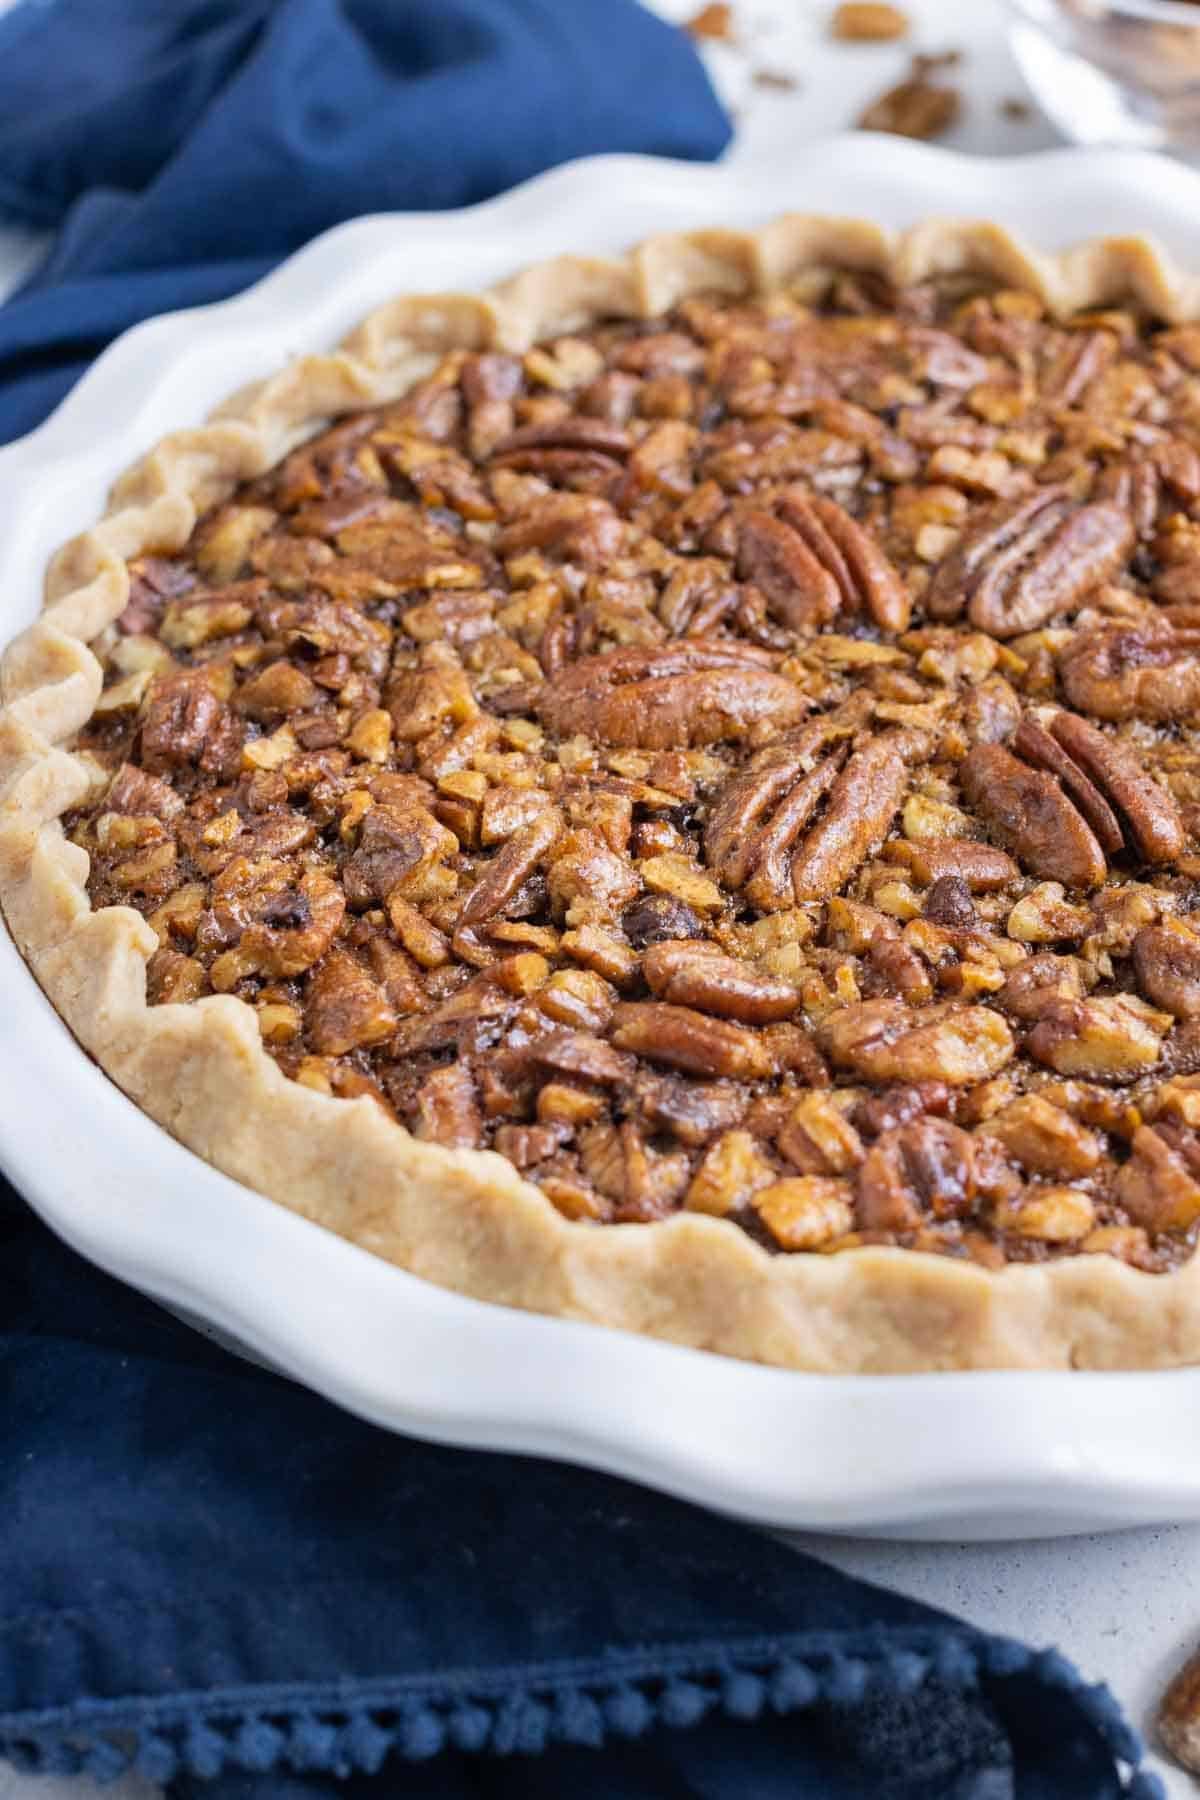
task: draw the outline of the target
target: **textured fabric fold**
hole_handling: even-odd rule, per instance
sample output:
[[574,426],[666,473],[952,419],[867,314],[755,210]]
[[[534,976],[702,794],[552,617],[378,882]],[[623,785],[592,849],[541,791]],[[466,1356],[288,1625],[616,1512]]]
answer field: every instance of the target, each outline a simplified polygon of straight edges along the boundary
[[0,1755],[29,1770],[113,1775],[130,1766],[170,1788],[175,1800],[364,1800],[393,1791],[400,1765],[407,1796],[703,1796],[705,1800],[1114,1800],[1151,1800],[1160,1790],[1112,1699],[1059,1656],[988,1636],[905,1598],[863,1585],[758,1533],[617,1480],[544,1462],[420,1446],[365,1425],[280,1378],[231,1356],[66,1250],[6,1188],[0,1208]]
[[112,335],[155,312],[227,297],[320,231],[362,213],[471,205],[572,157],[624,151],[697,158],[717,156],[729,139],[728,124],[687,37],[630,0],[310,0],[183,0],[158,8],[138,0],[22,0],[0,19],[0,217],[58,231],[54,246],[21,295],[0,311],[0,441],[39,423]]

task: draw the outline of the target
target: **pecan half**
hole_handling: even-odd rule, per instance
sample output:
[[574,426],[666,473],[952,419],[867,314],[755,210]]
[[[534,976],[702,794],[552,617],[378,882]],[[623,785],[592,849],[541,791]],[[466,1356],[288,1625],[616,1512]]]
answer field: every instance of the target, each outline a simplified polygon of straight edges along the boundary
[[1124,820],[1131,843],[1145,862],[1162,863],[1174,861],[1185,849],[1185,834],[1180,814],[1173,796],[1146,772],[1133,749],[1107,735],[1079,717],[1060,710],[1051,723],[1052,734],[1073,760],[1100,788]]
[[933,618],[957,618],[965,605],[972,624],[996,637],[1005,639],[1035,629],[1056,615],[1071,608],[1116,571],[1132,547],[1135,532],[1128,514],[1112,503],[1078,506],[1058,488],[1043,488],[1018,502],[989,510],[937,570],[925,602]]
[[1092,830],[1055,778],[1028,766],[998,744],[978,744],[968,754],[961,765],[960,778],[966,796],[985,823],[1028,871],[1039,878],[1058,879],[1071,886],[1097,887],[1105,880],[1106,868],[1105,856]]
[[797,633],[811,632],[833,621],[842,601],[835,578],[790,524],[766,512],[754,508],[743,514],[738,527],[738,572],[760,589],[775,615],[785,627]]
[[1041,769],[1057,778],[1094,833],[1103,850],[1110,853],[1121,849],[1124,844],[1124,835],[1116,815],[1104,796],[1080,766],[1067,752],[1056,728],[1053,736],[1030,718],[1024,718],[1010,741],[1013,752],[1032,767]]
[[[747,770],[726,784],[714,807],[705,832],[706,857],[728,886],[742,888],[761,911],[779,910],[799,900],[825,898],[839,891],[885,834],[902,800],[908,780],[903,733],[882,734],[846,759],[845,746],[836,744],[813,768],[805,769],[814,752],[850,726],[835,719],[815,722],[790,742],[760,753]],[[829,796],[825,815],[802,837],[823,798]]]
[[827,497],[810,494],[798,487],[791,487],[780,502],[780,515],[835,585],[842,607],[852,615],[865,610],[879,628],[897,632],[906,630],[912,608],[902,580],[874,539],[848,512]]
[[739,641],[694,638],[660,647],[621,649],[580,660],[547,684],[536,705],[539,718],[551,729],[566,735],[581,731],[611,745],[659,750],[700,746],[786,729],[801,719],[809,704],[795,684],[774,671],[771,654]]

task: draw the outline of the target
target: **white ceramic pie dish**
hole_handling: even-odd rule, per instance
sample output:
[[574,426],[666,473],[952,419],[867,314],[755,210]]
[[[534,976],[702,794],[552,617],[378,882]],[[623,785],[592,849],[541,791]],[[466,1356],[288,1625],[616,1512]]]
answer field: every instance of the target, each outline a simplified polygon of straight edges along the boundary
[[[1,934],[0,1163],[53,1227],[98,1264],[225,1333],[336,1401],[387,1426],[446,1442],[559,1456],[633,1476],[712,1506],[778,1526],[959,1538],[1072,1531],[1200,1516],[1200,1371],[1112,1374],[999,1373],[837,1378],[769,1370],[609,1330],[505,1310],[440,1290],[370,1256],[218,1174],[156,1127],[80,1051]],[[594,158],[556,171],[501,199],[462,213],[362,219],[321,237],[253,291],[232,302],[152,320],[115,343],[45,427],[0,453],[0,637],[7,639],[36,613],[44,564],[58,544],[99,516],[110,481],[168,430],[196,423],[231,391],[295,353],[331,345],[382,299],[411,287],[480,288],[558,251],[616,250],[659,229],[750,223],[790,209],[864,216],[899,227],[936,214],[996,218],[1043,249],[1125,230],[1155,235],[1183,267],[1200,270],[1200,175],[1146,155],[1064,152],[987,162],[900,141],[858,135],[773,153],[768,162],[710,169],[638,158]]]

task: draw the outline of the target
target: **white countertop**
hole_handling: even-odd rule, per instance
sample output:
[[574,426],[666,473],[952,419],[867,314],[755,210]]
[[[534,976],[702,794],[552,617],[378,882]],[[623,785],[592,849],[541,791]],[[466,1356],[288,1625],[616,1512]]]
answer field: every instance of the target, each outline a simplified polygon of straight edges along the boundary
[[[1138,1728],[1146,1729],[1148,1714],[1168,1675],[1200,1637],[1200,1525],[1023,1544],[911,1545],[804,1536],[790,1540],[853,1573],[957,1613],[981,1627],[1041,1644],[1055,1644],[1091,1678],[1107,1681]],[[712,45],[706,52],[715,80],[737,117],[739,135],[731,158],[769,146],[784,130],[793,142],[798,125],[818,136],[846,127],[876,94],[902,77],[912,51],[962,50],[964,63],[950,75],[965,95],[963,115],[945,143],[984,155],[1041,149],[1060,140],[1037,114],[1015,121],[1001,107],[1006,99],[1023,97],[1024,86],[1005,48],[999,0],[905,0],[915,28],[908,45],[852,46],[831,44],[825,33],[831,0],[734,0],[740,46]],[[90,1782],[24,1778],[0,1764],[0,1800],[129,1800],[155,1800],[156,1790],[138,1778],[97,1789]],[[13,284],[36,251],[28,235],[0,231],[0,292]],[[1200,1785],[1158,1763],[1172,1800],[1200,1794]],[[681,21],[698,9],[698,0],[653,0],[659,12]],[[755,70],[794,76],[798,86],[789,91],[756,85]]]

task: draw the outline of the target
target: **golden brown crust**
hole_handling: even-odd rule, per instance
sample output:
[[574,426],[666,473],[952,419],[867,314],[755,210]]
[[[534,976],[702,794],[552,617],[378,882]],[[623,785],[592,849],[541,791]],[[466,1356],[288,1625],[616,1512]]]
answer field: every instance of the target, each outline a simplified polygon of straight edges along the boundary
[[404,297],[379,308],[330,356],[309,356],[225,403],[208,426],[171,435],[114,485],[106,519],[62,549],[49,567],[43,616],[7,650],[0,673],[0,897],[11,930],[43,988],[84,1045],[142,1109],[221,1170],[402,1267],[458,1291],[528,1309],[596,1321],[779,1366],[834,1372],[1000,1367],[1144,1367],[1200,1362],[1200,1264],[1153,1276],[1098,1255],[992,1271],[906,1250],[863,1248],[832,1257],[772,1256],[727,1221],[689,1213],[655,1225],[593,1227],[568,1221],[500,1155],[421,1144],[366,1100],[333,1100],[288,1080],[262,1049],[252,1009],[230,996],[147,1008],[144,967],[157,942],[141,915],[123,906],[90,910],[85,855],[64,837],[60,818],[88,792],[88,766],[62,748],[89,718],[100,689],[100,667],[87,645],[126,605],[129,557],[185,543],[201,510],[271,464],[329,417],[400,395],[450,347],[524,349],[536,340],[615,316],[654,317],[691,292],[766,293],[821,265],[876,270],[906,284],[950,271],[973,270],[1035,292],[1056,315],[1128,300],[1171,322],[1200,316],[1200,279],[1180,277],[1145,239],[1101,239],[1056,257],[1038,256],[994,224],[933,221],[894,237],[865,222],[787,215],[752,235],[721,230],[657,237],[620,260],[561,258],[522,273],[488,294]]

